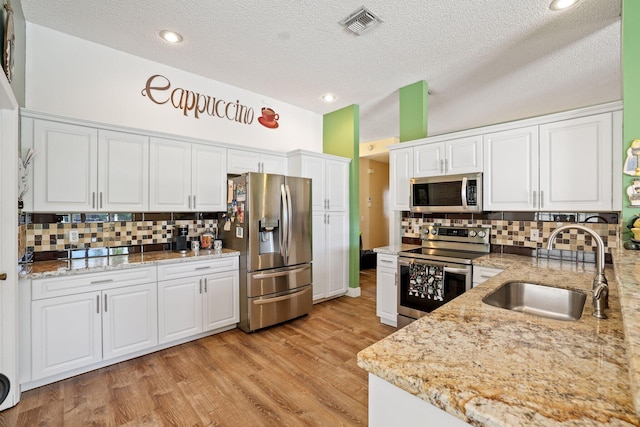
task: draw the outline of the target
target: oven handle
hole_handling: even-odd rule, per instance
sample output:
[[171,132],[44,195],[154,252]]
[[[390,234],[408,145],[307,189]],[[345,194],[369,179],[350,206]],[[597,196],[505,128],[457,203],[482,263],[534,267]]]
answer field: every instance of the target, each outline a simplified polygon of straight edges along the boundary
[[469,274],[471,271],[469,269],[463,268],[456,268],[444,267],[443,271],[447,273],[462,274]]

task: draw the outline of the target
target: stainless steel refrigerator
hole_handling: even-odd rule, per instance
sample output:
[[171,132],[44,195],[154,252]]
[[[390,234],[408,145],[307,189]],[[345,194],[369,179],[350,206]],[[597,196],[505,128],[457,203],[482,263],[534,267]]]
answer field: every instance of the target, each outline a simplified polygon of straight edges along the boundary
[[260,173],[248,173],[229,180],[229,208],[221,228],[225,247],[240,251],[240,319],[239,328],[247,333],[310,313],[312,306],[312,236],[311,179]]

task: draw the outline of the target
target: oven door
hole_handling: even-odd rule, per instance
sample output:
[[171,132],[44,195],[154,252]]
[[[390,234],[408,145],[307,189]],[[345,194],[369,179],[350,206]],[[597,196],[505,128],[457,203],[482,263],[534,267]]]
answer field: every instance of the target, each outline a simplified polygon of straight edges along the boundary
[[397,285],[398,293],[398,326],[405,325],[419,318],[452,300],[472,287],[472,267],[469,265],[427,260],[415,258],[408,258],[398,257],[398,281]]

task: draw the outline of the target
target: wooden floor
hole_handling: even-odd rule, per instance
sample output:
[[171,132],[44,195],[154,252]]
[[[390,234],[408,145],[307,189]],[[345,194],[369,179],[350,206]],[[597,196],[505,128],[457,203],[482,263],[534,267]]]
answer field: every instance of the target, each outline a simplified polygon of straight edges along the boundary
[[151,425],[206,426],[342,426],[367,425],[367,373],[356,366],[356,353],[396,330],[381,324],[375,314],[375,269],[361,271],[361,298],[343,297],[315,305],[311,315],[249,335],[236,329],[111,366],[23,393],[19,405],[0,413],[0,426],[128,426]]

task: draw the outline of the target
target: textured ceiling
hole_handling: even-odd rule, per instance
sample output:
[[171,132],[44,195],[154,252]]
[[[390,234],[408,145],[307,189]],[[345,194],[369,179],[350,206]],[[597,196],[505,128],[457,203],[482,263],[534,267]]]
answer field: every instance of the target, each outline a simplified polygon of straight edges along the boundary
[[[398,88],[425,79],[432,93],[429,97],[429,136],[621,99],[620,40],[621,0],[583,0],[565,12],[553,12],[548,9],[549,0],[368,0],[364,5],[385,22],[359,36],[347,32],[337,23],[363,4],[363,0],[288,1],[284,0],[240,1],[191,0],[183,2],[160,0],[117,1],[113,0],[21,0],[26,20],[44,26],[123,51],[261,94],[322,114],[353,104],[360,105],[360,140],[364,142],[399,136]],[[170,47],[157,37],[161,29],[174,29],[183,35],[184,43]],[[324,104],[319,97],[326,92],[336,93],[338,100],[331,104]]]

